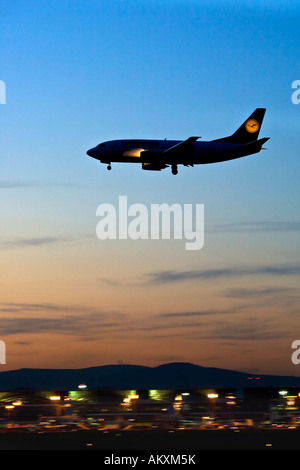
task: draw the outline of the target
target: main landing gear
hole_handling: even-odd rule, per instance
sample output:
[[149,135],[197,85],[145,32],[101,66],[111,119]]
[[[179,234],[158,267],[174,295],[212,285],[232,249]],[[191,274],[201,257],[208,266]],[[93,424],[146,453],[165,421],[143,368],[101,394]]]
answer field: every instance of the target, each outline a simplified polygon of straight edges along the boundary
[[107,167],[107,170],[111,170],[112,166],[111,168],[111,164],[110,163]]
[[172,174],[175,175],[179,174],[178,173],[178,170],[177,165],[172,165],[172,169],[170,170],[172,170]]

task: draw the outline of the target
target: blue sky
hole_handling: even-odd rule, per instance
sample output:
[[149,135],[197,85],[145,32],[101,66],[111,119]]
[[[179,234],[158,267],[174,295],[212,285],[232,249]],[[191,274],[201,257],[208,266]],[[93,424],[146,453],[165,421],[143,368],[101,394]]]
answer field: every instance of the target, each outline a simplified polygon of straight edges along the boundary
[[[77,287],[76,302],[85,306],[109,305],[112,311],[135,312],[137,304],[143,306],[143,295],[126,288],[148,273],[176,270],[180,272],[245,265],[290,265],[299,262],[299,127],[300,107],[291,103],[292,82],[299,78],[299,32],[300,4],[295,1],[214,1],[47,1],[29,1],[2,2],[0,79],[6,82],[6,104],[0,107],[2,129],[0,178],[2,230],[1,243],[5,266],[11,275],[3,276],[5,288],[2,302],[13,303],[17,289],[19,303],[72,305],[72,293]],[[139,166],[115,164],[111,172],[86,155],[86,150],[102,141],[121,138],[153,138],[184,139],[194,134],[208,140],[232,134],[256,107],[267,107],[260,137],[270,137],[263,152],[240,160],[194,168],[180,168],[177,178],[169,172],[143,172]],[[119,195],[128,195],[129,203],[201,203],[205,205],[205,245],[201,252],[190,254],[177,243],[109,243],[103,247],[95,236],[97,206],[103,202],[117,203]],[[178,305],[181,309],[197,309],[201,303],[203,284],[186,287],[185,282],[167,287],[168,295],[159,290],[147,295],[147,311],[170,311]],[[203,365],[227,366],[240,343],[222,347],[219,356],[205,356],[205,349],[194,349],[182,356],[175,351],[173,342],[167,343],[170,353],[151,357],[152,339],[150,336],[148,353],[138,358],[132,353],[126,360],[150,364],[162,361],[168,357],[199,362]],[[28,355],[20,352],[20,338],[6,338],[4,329],[1,339],[12,341],[13,367],[36,365],[33,352],[42,348],[34,333],[28,342]],[[290,322],[286,320],[286,340],[279,355],[280,371],[290,368],[289,350],[297,322],[294,302]],[[266,288],[297,288],[297,277],[266,278],[258,286],[270,295]],[[261,343],[247,361],[235,363],[236,367],[245,368],[262,354],[266,346]],[[222,286],[212,284],[206,303],[213,305]],[[258,289],[251,276],[243,279],[241,289]],[[125,301],[118,303],[113,283],[121,289]],[[260,322],[263,318],[264,308],[261,304],[254,312]],[[133,341],[116,340],[117,348],[124,343],[136,350]],[[271,355],[265,365],[265,370],[273,370],[274,359]],[[88,350],[85,365],[91,365],[92,350]],[[59,354],[51,365],[63,363]],[[114,360],[112,351],[103,360]],[[26,270],[26,289],[21,273]],[[96,349],[102,352],[100,339]],[[100,281],[102,296],[98,297],[99,285]],[[280,320],[275,330],[280,332]]]

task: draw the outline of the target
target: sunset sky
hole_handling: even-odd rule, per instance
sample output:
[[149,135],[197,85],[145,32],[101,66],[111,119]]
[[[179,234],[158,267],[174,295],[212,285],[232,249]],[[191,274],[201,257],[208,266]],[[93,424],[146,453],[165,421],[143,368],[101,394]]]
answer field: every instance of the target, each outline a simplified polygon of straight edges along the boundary
[[[177,361],[263,374],[299,375],[300,367],[291,363],[292,341],[300,339],[299,302],[300,161],[299,144],[300,105],[292,104],[292,81],[300,79],[299,1],[285,0],[240,1],[154,0],[52,1],[14,0],[1,3],[0,31],[1,45],[0,79],[6,83],[6,104],[0,104],[1,134],[0,212],[1,216],[0,339],[6,343],[6,365],[0,365],[0,371],[24,368],[78,368],[122,362],[150,366]],[[105,140],[133,138],[182,140],[194,135],[210,140],[232,134],[257,107],[267,108],[260,136],[271,138],[260,153],[234,161],[191,168],[181,167],[176,177],[170,171],[148,172],[133,164],[113,164],[112,171],[86,155],[86,150]],[[201,251],[186,251],[183,240],[99,240],[96,235],[96,209],[102,202],[117,205],[121,195],[127,195],[128,203],[205,204],[205,241]]]

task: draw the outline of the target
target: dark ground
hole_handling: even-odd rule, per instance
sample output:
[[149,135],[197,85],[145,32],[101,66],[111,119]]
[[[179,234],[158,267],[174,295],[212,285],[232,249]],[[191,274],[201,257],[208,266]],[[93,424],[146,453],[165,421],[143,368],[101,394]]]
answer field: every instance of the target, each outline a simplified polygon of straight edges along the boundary
[[230,430],[179,431],[175,432],[153,431],[112,431],[105,433],[98,431],[86,431],[42,433],[0,433],[0,450],[100,450],[104,451],[131,450],[160,450],[179,451],[196,450],[264,450],[268,451],[275,450],[300,450],[300,429],[274,429],[266,430],[255,429],[251,430],[241,430],[237,432]]

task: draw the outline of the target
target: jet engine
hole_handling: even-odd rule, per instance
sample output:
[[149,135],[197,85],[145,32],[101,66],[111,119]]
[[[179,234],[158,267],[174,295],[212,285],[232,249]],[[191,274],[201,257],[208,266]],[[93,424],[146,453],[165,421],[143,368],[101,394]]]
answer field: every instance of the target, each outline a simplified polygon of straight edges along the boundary
[[159,171],[168,167],[169,166],[159,162],[153,162],[149,163],[145,162],[143,163],[142,164],[142,168],[143,170],[154,171]]

